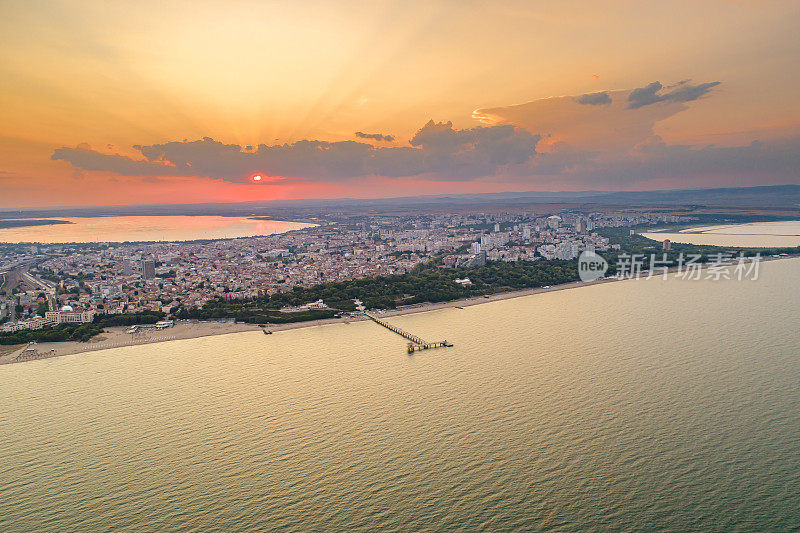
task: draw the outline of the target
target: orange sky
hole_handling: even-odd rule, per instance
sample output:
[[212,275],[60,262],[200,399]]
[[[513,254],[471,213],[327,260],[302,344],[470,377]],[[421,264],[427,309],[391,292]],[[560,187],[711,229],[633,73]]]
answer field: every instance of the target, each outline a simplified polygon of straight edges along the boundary
[[[609,1],[561,2],[406,1],[346,2],[3,2],[0,14],[0,208],[63,205],[262,200],[275,198],[393,196],[425,193],[530,190],[617,189],[800,182],[795,165],[800,122],[797,29],[800,13],[797,1],[695,0],[670,2]],[[457,162],[429,164],[432,156],[441,157],[441,145],[420,147],[425,168],[376,177],[387,165],[372,165],[373,158],[400,156],[404,151],[370,152],[367,175],[346,174],[363,163],[348,161],[336,170],[317,168],[340,163],[326,158],[306,173],[303,163],[255,169],[268,175],[286,167],[296,174],[254,184],[215,166],[201,175],[120,174],[109,159],[98,171],[76,163],[76,158],[50,159],[57,149],[82,147],[103,156],[118,154],[137,161],[146,159],[135,147],[209,137],[226,144],[275,146],[305,140],[365,142],[379,148],[405,148],[427,121],[452,122],[453,132],[508,124],[540,137],[530,161],[512,160],[486,166],[483,176],[463,170],[470,161],[496,160],[496,153],[460,144]],[[655,102],[634,110],[628,99],[631,91],[659,80],[663,85]],[[696,98],[670,101],[670,86],[684,80],[688,88],[719,82]],[[580,95],[608,90],[613,102],[600,106],[575,104]],[[355,131],[393,135],[391,142],[355,138]],[[716,151],[695,152],[713,143]],[[726,154],[741,163],[725,164]]]

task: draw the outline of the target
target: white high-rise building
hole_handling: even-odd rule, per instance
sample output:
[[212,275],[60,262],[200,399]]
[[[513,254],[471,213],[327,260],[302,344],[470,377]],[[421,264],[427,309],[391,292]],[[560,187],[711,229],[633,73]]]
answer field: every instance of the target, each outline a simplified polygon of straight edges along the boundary
[[577,257],[579,252],[579,242],[571,242],[565,241],[558,244],[555,248],[555,256],[557,259],[568,260],[573,259]]

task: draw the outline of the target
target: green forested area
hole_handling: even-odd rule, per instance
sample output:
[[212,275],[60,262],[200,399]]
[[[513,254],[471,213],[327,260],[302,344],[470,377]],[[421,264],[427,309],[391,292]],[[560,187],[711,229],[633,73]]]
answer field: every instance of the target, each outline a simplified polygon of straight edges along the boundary
[[[202,309],[183,309],[178,313],[177,318],[230,318],[253,323],[275,323],[322,318],[333,315],[332,311],[310,311],[302,313],[282,313],[278,310],[285,305],[297,305],[322,299],[330,306],[339,310],[350,311],[356,309],[352,299],[360,299],[368,309],[381,308],[393,309],[400,305],[408,305],[426,302],[439,302],[508,290],[559,284],[577,280],[577,261],[554,260],[529,262],[490,262],[486,266],[474,268],[441,268],[432,264],[420,265],[407,274],[364,278],[345,282],[323,283],[307,288],[296,287],[291,291],[257,298],[226,301],[220,300],[207,302]],[[466,287],[455,283],[454,279],[468,277],[473,284]]]
[[45,327],[37,330],[25,330],[12,333],[8,332],[4,332],[0,333],[0,345],[9,345],[22,344],[35,341],[40,342],[87,341],[92,337],[104,331],[102,327],[92,323],[83,323],[81,324],[63,324]]
[[165,318],[165,313],[158,311],[142,311],[138,312],[124,313],[120,314],[96,315],[94,320],[94,324],[104,327],[121,326],[129,326],[139,324],[153,324]]

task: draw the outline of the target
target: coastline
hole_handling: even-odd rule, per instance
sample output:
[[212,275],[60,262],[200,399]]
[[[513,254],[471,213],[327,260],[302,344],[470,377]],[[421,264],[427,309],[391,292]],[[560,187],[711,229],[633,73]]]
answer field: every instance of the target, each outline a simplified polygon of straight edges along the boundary
[[[227,321],[200,321],[196,322],[178,322],[175,326],[162,330],[145,330],[134,335],[126,333],[128,326],[106,328],[106,332],[87,342],[72,341],[40,343],[36,345],[38,355],[29,359],[15,360],[25,350],[24,345],[0,357],[0,364],[11,364],[122,347],[190,339],[212,336],[261,331],[263,329],[256,324],[238,323]],[[604,279],[589,282],[575,281],[545,288],[541,287],[511,291],[444,302],[421,304],[385,311],[378,314],[382,317],[391,317],[450,308],[460,308],[537,294],[577,288],[622,280],[614,278]],[[273,332],[280,332],[303,328],[363,321],[369,319],[362,316],[355,316],[271,325],[268,329]]]
[[[35,345],[39,355],[27,359],[17,360],[26,347],[19,347],[0,356],[0,364],[10,364],[123,347],[191,339],[212,336],[261,331],[263,329],[256,324],[236,323],[226,320],[213,321],[179,322],[172,327],[162,330],[144,330],[134,335],[126,333],[128,326],[106,328],[106,332],[87,342],[74,341],[42,343]],[[376,313],[383,317],[392,317],[451,308],[460,308],[539,294],[591,286],[607,283],[633,280],[613,278],[603,278],[589,282],[575,281],[552,286],[548,288],[539,287],[502,292],[485,296],[478,296],[444,302],[418,304]],[[268,329],[273,332],[280,332],[303,328],[363,321],[369,319],[363,316],[355,316],[271,325]],[[762,258],[763,262],[800,257],[798,255]],[[674,273],[678,268],[670,267],[668,273]]]

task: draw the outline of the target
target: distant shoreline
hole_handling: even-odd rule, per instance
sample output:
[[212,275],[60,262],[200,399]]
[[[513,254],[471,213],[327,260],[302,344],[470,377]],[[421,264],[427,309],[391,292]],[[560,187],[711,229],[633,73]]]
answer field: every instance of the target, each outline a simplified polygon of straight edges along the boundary
[[[272,235],[318,227],[320,223],[296,220],[286,220],[256,216],[220,215],[160,215],[148,216],[144,215],[116,216],[97,215],[93,216],[68,217],[76,220],[36,219],[0,219],[0,244],[15,245],[57,246],[62,245],[96,245],[100,243],[117,246],[128,245],[146,245],[175,243],[186,244],[268,237]],[[169,228],[152,228],[139,234],[135,230],[111,228],[111,233],[107,235],[108,227],[89,228],[85,225],[99,220],[129,219],[147,219],[200,218],[232,219],[239,223],[249,223],[251,228],[246,231],[233,231],[234,235],[205,236],[201,237],[190,235],[169,235]],[[77,225],[76,229],[69,230],[73,235],[54,235],[52,230],[45,234],[41,230],[37,233],[34,228],[41,226],[66,224]],[[245,234],[249,231],[257,232],[258,222],[275,225],[294,226],[264,233]],[[86,238],[90,230],[109,237],[102,240],[97,236],[94,241]],[[22,228],[23,232],[14,231]],[[210,230],[217,231],[215,226]],[[33,235],[28,234],[33,231]]]
[[[107,332],[86,343],[73,341],[53,343],[39,343],[36,349],[44,355],[31,360],[36,360],[121,347],[132,346],[246,332],[257,332],[269,328],[273,333],[311,327],[364,321],[369,319],[362,316],[313,320],[311,321],[271,325],[267,328],[262,328],[255,324],[227,322],[223,320],[216,321],[178,322],[175,326],[162,330],[152,330],[134,335],[126,333],[128,326],[106,328]],[[485,296],[478,296],[444,302],[422,304],[376,313],[381,317],[392,317],[433,311],[450,308],[460,308],[539,294],[579,288],[614,282],[632,280],[613,278],[602,278],[591,282],[575,281],[552,286],[548,288],[541,287],[508,291]],[[0,364],[10,364],[27,361],[14,360],[24,349],[19,347],[12,352],[0,356]],[[766,257],[761,261],[770,261],[800,257],[800,254],[777,257]],[[674,273],[677,267],[671,267],[668,272]]]
[[741,236],[751,235],[754,236],[799,236],[794,234],[765,234],[761,233],[751,234],[733,233],[729,234],[725,233],[716,233],[710,234],[708,232],[716,228],[736,227],[759,224],[778,224],[790,222],[800,222],[800,219],[788,219],[782,220],[756,222],[732,223],[726,224],[713,223],[703,224],[691,224],[674,226],[670,226],[643,231],[637,231],[638,234],[647,234],[664,233],[694,235],[718,235]]
[[718,229],[725,229],[733,227],[739,227],[760,224],[784,224],[788,222],[800,222],[800,220],[784,220],[786,221],[757,222],[738,224],[725,224],[707,225],[689,228],[680,231],[677,233],[686,234],[713,235],[742,236],[753,236],[798,237],[798,234],[754,233],[708,233]]
[[29,227],[50,225],[73,224],[71,221],[54,219],[0,219],[0,229],[13,229],[25,227]]

